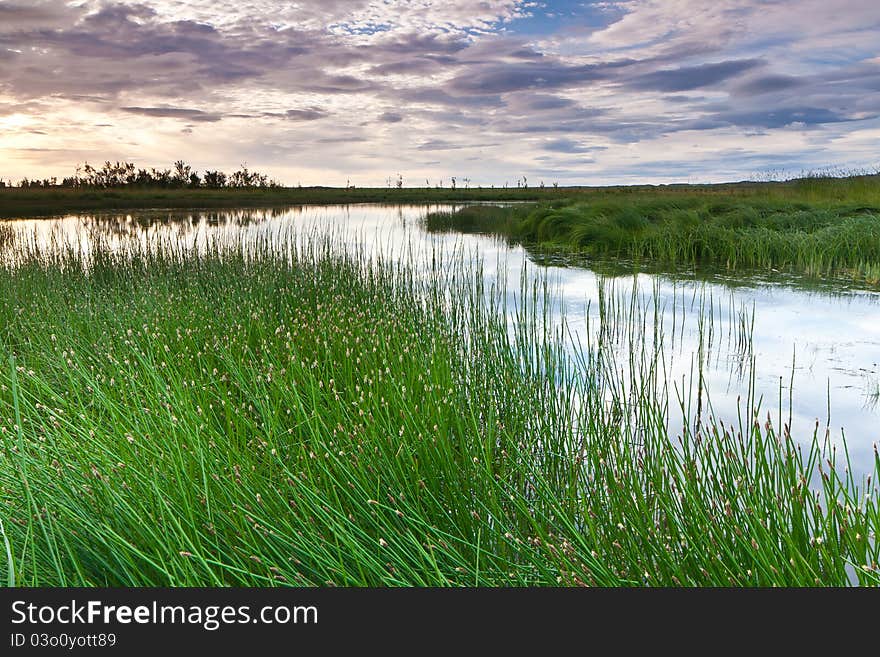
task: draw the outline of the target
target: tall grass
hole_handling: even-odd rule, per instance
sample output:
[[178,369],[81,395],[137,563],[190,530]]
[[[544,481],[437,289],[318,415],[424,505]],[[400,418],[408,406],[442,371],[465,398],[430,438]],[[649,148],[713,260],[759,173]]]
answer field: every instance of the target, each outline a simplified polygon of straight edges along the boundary
[[14,228],[8,224],[0,224],[0,249],[8,248],[13,242],[15,235]]
[[505,294],[485,288],[480,270],[436,253],[428,276],[416,276],[413,268],[339,250],[330,240],[289,238],[271,247],[265,240],[215,242],[206,250],[151,248],[140,243],[121,250],[42,252],[37,248],[0,270],[0,517],[10,549],[5,568],[16,585],[154,586],[205,585],[488,585],[835,585],[879,583],[877,461],[871,479],[856,481],[842,453],[817,432],[803,450],[787,431],[752,412],[753,398],[733,426],[711,418],[672,437],[666,429],[671,412],[658,350],[647,348],[637,332],[609,325],[627,320],[625,312],[602,313],[600,336],[567,355],[567,332],[550,327],[546,295],[524,278],[515,309],[505,307]]
[[[763,196],[718,198],[682,193],[678,195],[608,196],[583,201],[543,203],[526,211],[522,208],[487,210],[478,205],[442,220],[446,230],[458,225],[463,232],[470,232],[472,225],[479,225],[482,232],[495,233],[529,244],[587,254],[599,258],[622,258],[643,263],[658,263],[674,268],[706,265],[729,270],[785,271],[815,277],[842,276],[875,285],[880,284],[880,202],[867,206],[851,200],[813,202],[784,200],[769,194]],[[436,231],[437,215],[428,216],[427,227]]]

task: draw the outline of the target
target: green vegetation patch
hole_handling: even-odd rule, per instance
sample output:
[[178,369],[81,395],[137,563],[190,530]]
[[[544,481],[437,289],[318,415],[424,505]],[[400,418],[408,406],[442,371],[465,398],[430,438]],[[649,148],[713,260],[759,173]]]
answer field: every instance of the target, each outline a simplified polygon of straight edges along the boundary
[[[803,450],[787,433],[749,413],[734,427],[714,423],[671,437],[665,429],[666,405],[655,379],[658,354],[636,352],[636,343],[613,349],[585,345],[570,359],[561,338],[547,330],[545,310],[527,285],[511,336],[499,301],[483,289],[479,272],[439,258],[428,277],[414,276],[412,267],[372,261],[319,239],[295,247],[292,239],[278,250],[260,242],[214,245],[206,251],[162,251],[149,245],[51,256],[32,250],[0,269],[0,509],[4,538],[0,567],[16,585],[154,586],[165,585],[813,585],[878,584],[878,456],[872,482],[857,482],[844,468],[846,455],[814,435]],[[627,362],[639,379],[624,390],[613,375]],[[602,321],[626,322],[618,313]]]
[[455,213],[434,213],[427,218],[427,229],[491,233],[548,250],[563,250],[600,258],[619,258],[675,268],[705,266],[734,270],[785,271],[815,277],[842,276],[876,285],[880,283],[880,181],[853,179],[849,181],[832,181],[747,188],[696,194],[693,189],[648,193],[634,191],[630,194],[598,192],[590,196],[546,202],[526,208],[487,208],[475,205]]

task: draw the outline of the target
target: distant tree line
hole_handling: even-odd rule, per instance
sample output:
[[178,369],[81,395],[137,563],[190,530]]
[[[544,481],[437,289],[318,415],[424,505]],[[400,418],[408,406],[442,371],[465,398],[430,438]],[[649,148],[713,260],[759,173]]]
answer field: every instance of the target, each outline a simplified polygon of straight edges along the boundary
[[[207,170],[201,175],[184,161],[179,160],[169,169],[143,169],[130,162],[114,162],[106,161],[102,167],[97,168],[87,163],[77,166],[74,176],[64,177],[59,184],[58,178],[34,179],[23,178],[17,185],[23,188],[59,187],[72,188],[97,188],[101,189],[131,187],[192,188],[259,188],[263,189],[283,187],[280,183],[259,172],[249,170],[245,164],[230,174],[217,170]],[[6,187],[7,183],[0,179],[0,187]]]

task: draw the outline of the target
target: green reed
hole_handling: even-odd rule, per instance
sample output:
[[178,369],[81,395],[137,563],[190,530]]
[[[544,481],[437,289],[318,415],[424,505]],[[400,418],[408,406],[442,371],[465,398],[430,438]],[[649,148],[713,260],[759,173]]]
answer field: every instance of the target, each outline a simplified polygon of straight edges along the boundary
[[578,198],[553,200],[536,205],[504,208],[472,206],[453,212],[439,212],[427,215],[427,230],[493,233],[538,249],[563,250],[602,259],[624,258],[635,263],[659,265],[675,269],[701,266],[734,271],[790,272],[818,279],[831,276],[853,279],[874,286],[880,282],[880,179],[871,178],[866,181],[858,178],[839,181],[798,181],[786,184],[727,188],[727,193],[711,189],[701,194],[698,187],[663,191],[634,189],[627,194],[606,189]]
[[502,289],[486,287],[479,267],[437,251],[426,271],[342,247],[331,239],[291,235],[275,242],[255,237],[213,242],[201,249],[152,243],[52,252],[33,245],[0,269],[0,488],[4,568],[15,585],[151,586],[402,585],[422,586],[583,585],[877,585],[878,456],[872,476],[856,481],[845,454],[818,433],[793,439],[786,428],[760,419],[751,396],[733,425],[710,416],[671,434],[668,427],[678,412],[664,383],[661,314],[612,294],[585,342],[550,322],[551,289],[524,277],[513,308]]

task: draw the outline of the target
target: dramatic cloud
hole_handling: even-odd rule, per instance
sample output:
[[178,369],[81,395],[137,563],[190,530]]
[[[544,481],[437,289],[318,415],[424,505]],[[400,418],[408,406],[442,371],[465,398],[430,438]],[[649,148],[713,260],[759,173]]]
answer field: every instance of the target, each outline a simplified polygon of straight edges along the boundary
[[735,87],[735,92],[752,95],[771,93],[781,91],[804,84],[804,81],[795,76],[785,75],[767,75],[751,79]]
[[409,180],[468,177],[478,184],[503,184],[525,175],[588,183],[745,178],[769,167],[801,170],[836,164],[864,168],[878,164],[875,143],[880,130],[880,15],[875,0],[721,0],[614,0],[598,2],[496,0],[300,0],[286,4],[268,0],[0,1],[0,177],[63,175],[81,160],[132,159],[146,166],[162,166],[188,155],[197,168],[233,167],[244,161],[290,183],[379,185],[398,170]]
[[751,126],[767,128],[779,128],[796,124],[804,126],[839,122],[847,119],[827,109],[812,107],[795,107],[773,110],[763,110],[747,112],[732,112],[717,114],[719,120],[740,126]]
[[669,92],[676,92],[693,90],[718,84],[730,78],[763,64],[762,60],[751,59],[747,60],[731,61],[671,69],[664,69],[637,76],[626,84],[630,87],[638,90],[653,90]]
[[550,63],[512,62],[469,67],[468,71],[459,75],[451,80],[449,87],[452,91],[461,94],[496,94],[524,90],[575,87],[583,87],[594,81],[607,77],[600,68],[592,65],[569,66],[559,62]]

